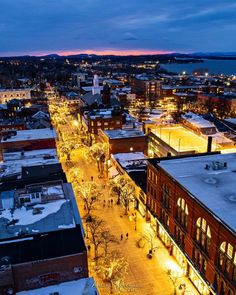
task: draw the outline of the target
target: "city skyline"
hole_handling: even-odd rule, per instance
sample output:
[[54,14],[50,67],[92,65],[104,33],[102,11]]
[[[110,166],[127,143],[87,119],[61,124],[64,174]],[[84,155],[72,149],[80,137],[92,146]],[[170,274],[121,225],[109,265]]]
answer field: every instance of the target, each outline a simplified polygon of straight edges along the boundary
[[225,52],[234,51],[236,42],[232,37],[236,30],[234,20],[236,5],[234,1],[229,0],[224,2],[208,0],[206,1],[200,0],[196,3],[183,0],[172,1],[168,0],[163,3],[156,3],[156,1],[149,1],[145,3],[141,1],[113,1],[112,6],[109,0],[83,0],[79,2],[73,0],[47,1],[43,0],[38,3],[27,0],[22,0],[17,3],[1,1],[2,16],[0,23],[1,42],[0,51],[0,56],[25,55],[23,54],[38,55],[57,53],[62,55],[84,53],[124,55],[153,54],[177,52],[189,53],[201,51],[206,52]]

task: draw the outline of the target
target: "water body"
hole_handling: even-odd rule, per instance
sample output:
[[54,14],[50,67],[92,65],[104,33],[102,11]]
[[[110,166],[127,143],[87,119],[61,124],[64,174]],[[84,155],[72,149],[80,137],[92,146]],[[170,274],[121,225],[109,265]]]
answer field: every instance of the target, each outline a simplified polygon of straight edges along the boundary
[[186,73],[190,74],[194,73],[194,71],[202,69],[210,74],[217,74],[232,75],[236,75],[236,60],[212,60],[204,59],[204,62],[196,63],[185,63],[179,64],[175,63],[167,64],[162,64],[161,67],[171,72],[177,73],[181,73],[185,71]]

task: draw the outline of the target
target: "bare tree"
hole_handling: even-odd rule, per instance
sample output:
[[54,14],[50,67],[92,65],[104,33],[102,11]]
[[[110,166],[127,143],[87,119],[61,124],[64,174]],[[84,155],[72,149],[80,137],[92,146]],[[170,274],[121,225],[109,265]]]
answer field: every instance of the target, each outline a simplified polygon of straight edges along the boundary
[[118,196],[117,203],[118,205],[121,201],[122,202],[125,208],[125,215],[129,214],[128,213],[130,201],[134,201],[135,197],[135,187],[131,181],[127,178],[124,176],[119,176],[115,179],[111,181],[110,182],[110,193],[114,193]]
[[85,209],[87,211],[87,215],[89,219],[91,216],[91,211],[95,209],[96,205],[100,202],[100,197],[101,199],[102,193],[101,186],[99,185],[95,182],[91,181],[80,183],[82,184],[78,186],[78,190],[84,203]]
[[102,245],[101,245],[104,250],[104,256],[107,256],[108,254],[108,249],[109,245],[113,243],[117,243],[118,244],[119,242],[117,238],[113,235],[112,235],[108,229],[104,229],[106,230],[102,231],[101,236],[102,241]]
[[109,283],[110,285],[110,293],[113,293],[114,289],[120,291],[123,289],[124,285],[124,279],[128,272],[128,263],[125,258],[121,256],[121,254],[117,251],[112,251],[109,255],[105,256],[100,262],[98,268],[98,275],[102,276],[103,281]]
[[90,222],[88,222],[86,223],[87,229],[87,234],[89,242],[93,245],[94,249],[94,258],[96,262],[99,257],[99,248],[103,242],[102,235],[102,234],[105,230],[105,221],[97,217],[93,217]]

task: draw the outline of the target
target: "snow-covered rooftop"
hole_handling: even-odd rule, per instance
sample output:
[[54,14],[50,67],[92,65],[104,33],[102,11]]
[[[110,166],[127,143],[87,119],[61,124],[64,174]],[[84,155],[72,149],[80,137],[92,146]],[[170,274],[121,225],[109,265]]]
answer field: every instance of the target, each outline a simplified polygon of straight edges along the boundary
[[97,289],[93,278],[82,278],[84,279],[75,280],[55,285],[45,287],[32,290],[24,291],[16,293],[18,295],[47,295],[51,294],[68,295],[68,294],[73,295],[77,295],[81,294],[92,295],[99,294]]
[[215,126],[214,124],[209,121],[206,120],[200,116],[191,112],[189,112],[183,115],[182,116],[183,119],[189,122],[193,125],[198,127],[199,128],[214,128]]
[[236,179],[236,153],[230,154],[222,154],[176,159],[160,162],[158,165],[162,168],[188,190],[192,195],[213,212],[213,214],[219,218],[236,233],[236,220],[235,216],[236,212],[236,185],[235,187]]
[[40,149],[42,150],[26,151],[25,151],[23,155],[19,152],[15,152],[5,153],[3,154],[4,162],[0,162],[0,178],[4,176],[13,175],[20,175],[22,170],[22,167],[31,166],[42,165],[42,164],[46,165],[58,163],[58,159],[56,151],[56,149]]
[[113,158],[120,163],[122,167],[126,167],[130,165],[132,160],[132,162],[142,160],[146,158],[143,152],[132,152],[128,153],[124,153],[112,154],[112,158]]
[[56,134],[54,130],[54,129],[49,128],[46,128],[42,129],[24,130],[17,130],[17,134],[15,135],[10,136],[12,137],[5,139],[7,140],[2,139],[1,142],[9,142],[24,141],[42,139],[49,139],[56,138]]
[[[80,217],[76,204],[71,184],[67,183],[44,183],[46,184],[36,185],[42,189],[42,193],[41,202],[27,206],[16,205],[16,200],[20,194],[20,193],[27,197],[31,192],[21,192],[21,190],[15,192],[12,196],[15,200],[11,203],[9,199],[6,207],[1,210],[0,217],[0,239],[8,238],[18,236],[20,232],[26,232],[30,234],[35,233],[41,233],[75,227],[75,224],[80,224],[82,229],[82,225]],[[10,208],[8,204],[12,204]]]
[[128,129],[126,130],[118,129],[116,130],[105,130],[104,133],[111,139],[119,139],[124,138],[137,137],[141,137],[146,135],[140,130],[136,129]]

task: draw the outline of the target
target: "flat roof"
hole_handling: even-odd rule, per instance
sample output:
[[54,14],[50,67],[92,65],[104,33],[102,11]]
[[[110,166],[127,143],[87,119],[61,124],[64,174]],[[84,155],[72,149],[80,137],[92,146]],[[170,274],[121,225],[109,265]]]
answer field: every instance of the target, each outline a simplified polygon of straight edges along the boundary
[[[151,131],[170,146],[174,148],[176,151],[183,152],[187,151],[206,152],[207,150],[207,139],[204,138],[198,135],[186,128],[182,126],[168,126],[166,127],[158,126],[154,128],[151,128]],[[216,147],[213,141],[213,146],[212,151]]]
[[41,260],[48,259],[80,253],[86,251],[86,249],[80,226],[78,226],[73,228],[59,231],[54,231],[49,234],[37,234],[20,238],[22,239],[11,239],[5,240],[0,242],[0,257],[9,257],[11,265]]
[[[236,220],[235,216],[236,210],[236,192],[235,188],[236,176],[236,153],[230,154],[220,154],[182,158],[176,159],[172,159],[165,161],[161,161],[158,165],[188,190],[191,195],[212,211],[214,215],[218,217],[218,218],[235,232],[236,232]],[[223,167],[225,162],[228,167]],[[206,169],[206,165],[208,165],[208,169]],[[217,169],[217,167],[221,167],[221,169]]]
[[[15,237],[20,237],[23,233],[27,236],[31,234],[42,233],[69,228],[74,228],[76,224],[80,224],[82,229],[82,222],[77,208],[73,191],[71,184],[67,183],[54,182],[50,183],[37,184],[27,187],[31,188],[36,187],[41,188],[44,196],[49,200],[26,207],[24,206],[18,207],[14,206],[14,211],[12,215],[11,210],[9,207],[5,209],[1,210],[0,221],[0,240]],[[14,195],[13,198],[15,197],[17,192],[25,193],[25,191],[17,190]],[[34,209],[41,210],[35,215]]]
[[0,178],[3,177],[7,177],[13,175],[21,175],[22,171],[22,167],[25,167],[41,165],[46,165],[59,163],[57,155],[56,149],[40,149],[42,150],[25,151],[23,156],[21,152],[14,152],[4,153],[3,156],[4,162],[0,162]]
[[84,294],[89,295],[98,295],[98,291],[96,287],[95,282],[93,278],[82,278],[82,279],[70,281],[59,284],[49,286],[32,290],[17,292],[16,295],[46,295],[59,293],[57,294],[61,295],[69,295],[67,294],[74,295]]
[[56,138],[56,133],[54,129],[48,128],[45,128],[43,129],[22,130],[17,130],[17,134],[15,135],[11,135],[11,137],[6,139],[7,140],[2,139],[1,141],[2,143],[7,142],[25,141],[36,140],[45,139],[49,139]]
[[211,122],[205,119],[201,116],[191,112],[188,112],[181,116],[183,119],[189,122],[193,125],[200,128],[215,128],[215,125]]
[[110,139],[119,139],[123,138],[138,137],[144,137],[145,135],[142,130],[136,129],[125,130],[121,129],[118,129],[114,130],[107,130],[103,131],[109,138]]

